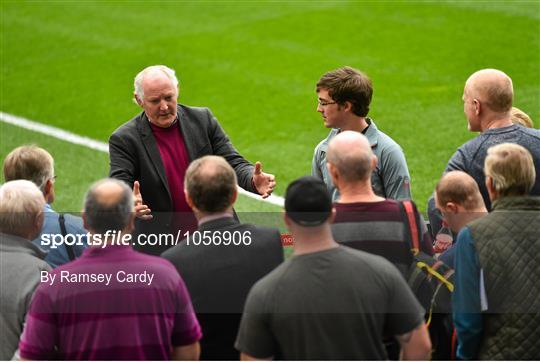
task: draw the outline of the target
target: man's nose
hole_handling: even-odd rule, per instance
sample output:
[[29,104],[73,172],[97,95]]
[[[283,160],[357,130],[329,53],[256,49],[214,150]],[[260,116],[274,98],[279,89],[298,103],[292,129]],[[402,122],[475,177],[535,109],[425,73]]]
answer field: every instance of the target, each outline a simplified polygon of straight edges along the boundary
[[164,100],[163,99],[160,103],[160,110],[167,110],[168,106],[166,101]]
[[317,104],[317,112],[323,113],[324,111],[323,107],[319,104]]

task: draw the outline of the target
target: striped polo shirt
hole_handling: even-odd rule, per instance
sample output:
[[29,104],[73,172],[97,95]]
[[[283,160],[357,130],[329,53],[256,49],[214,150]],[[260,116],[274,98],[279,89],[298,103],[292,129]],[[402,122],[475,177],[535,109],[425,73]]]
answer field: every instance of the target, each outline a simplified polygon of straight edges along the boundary
[[87,248],[81,257],[52,271],[45,280],[43,276],[33,299],[19,346],[22,359],[39,360],[63,359],[68,360],[170,360],[172,348],[194,343],[201,338],[201,330],[192,308],[190,298],[183,281],[173,266],[164,259],[136,252],[129,246],[108,246],[104,248],[94,247]]
[[[406,234],[409,230],[397,201],[388,199],[383,201],[377,202],[335,203],[336,215],[332,228],[332,232],[336,241],[350,247],[384,257],[397,266],[400,271],[405,274],[412,262],[411,247],[408,243]],[[433,256],[432,242],[422,217],[418,214],[422,230],[423,237],[420,246],[421,250],[428,254]],[[418,213],[415,205],[413,210]]]

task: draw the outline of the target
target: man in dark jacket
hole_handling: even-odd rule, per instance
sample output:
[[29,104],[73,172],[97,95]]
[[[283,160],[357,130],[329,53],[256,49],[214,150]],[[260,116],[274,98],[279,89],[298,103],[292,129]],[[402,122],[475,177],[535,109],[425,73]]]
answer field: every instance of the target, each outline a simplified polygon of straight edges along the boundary
[[459,342],[457,352],[458,359],[516,360],[536,360],[540,354],[540,291],[538,281],[540,277],[540,235],[537,230],[540,223],[540,197],[528,196],[535,182],[536,174],[531,154],[523,147],[515,144],[504,143],[489,148],[485,162],[485,184],[493,205],[491,213],[468,224],[458,235],[455,260],[455,287],[453,298],[454,321]]
[[239,223],[234,217],[233,206],[237,196],[237,182],[234,170],[223,158],[216,156],[206,156],[191,163],[186,172],[185,184],[186,200],[193,210],[199,225],[198,230],[191,233],[178,245],[166,251],[162,256],[171,261],[175,265],[185,282],[191,296],[196,313],[203,330],[202,351],[201,360],[238,360],[238,353],[234,348],[234,343],[246,297],[253,284],[272,270],[283,261],[283,252],[279,230]]
[[[246,190],[267,197],[272,193],[275,186],[275,179],[273,175],[264,173],[259,162],[253,166],[238,153],[209,109],[177,104],[178,94],[178,82],[174,70],[162,65],[146,67],[135,77],[135,101],[144,111],[114,131],[109,140],[110,160],[110,177],[121,180],[133,187],[136,200],[136,211],[138,219],[136,226],[137,233],[146,235],[191,230],[197,225],[192,212],[183,195],[183,183],[186,170],[190,162],[205,155],[216,155],[224,157],[234,169],[240,186]],[[163,245],[137,247],[143,251],[158,255],[171,245]]]

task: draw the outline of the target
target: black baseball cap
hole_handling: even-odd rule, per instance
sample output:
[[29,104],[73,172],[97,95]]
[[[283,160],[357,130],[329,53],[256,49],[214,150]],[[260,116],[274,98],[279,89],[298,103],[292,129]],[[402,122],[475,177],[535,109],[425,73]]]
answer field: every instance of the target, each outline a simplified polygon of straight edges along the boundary
[[328,190],[324,182],[317,178],[312,176],[304,176],[294,181],[288,185],[285,198],[285,210],[289,218],[293,220],[297,224],[308,227],[322,225],[328,218],[332,211],[332,201]]

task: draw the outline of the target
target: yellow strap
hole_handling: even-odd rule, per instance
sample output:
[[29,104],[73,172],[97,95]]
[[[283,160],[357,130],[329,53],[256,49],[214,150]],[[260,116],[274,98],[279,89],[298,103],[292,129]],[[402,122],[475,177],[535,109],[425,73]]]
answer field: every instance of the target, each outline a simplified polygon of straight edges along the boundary
[[454,287],[452,283],[451,283],[447,280],[440,274],[432,268],[427,264],[421,261],[417,262],[417,267],[426,269],[429,273],[438,279],[441,283],[445,284],[449,291],[453,293]]

